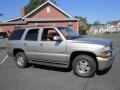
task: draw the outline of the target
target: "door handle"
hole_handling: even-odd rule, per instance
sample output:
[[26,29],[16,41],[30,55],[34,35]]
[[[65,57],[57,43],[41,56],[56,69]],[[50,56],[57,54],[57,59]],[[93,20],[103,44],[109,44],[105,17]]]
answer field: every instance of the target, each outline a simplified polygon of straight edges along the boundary
[[41,46],[43,46],[42,42],[40,45]]
[[25,46],[28,44],[24,43]]

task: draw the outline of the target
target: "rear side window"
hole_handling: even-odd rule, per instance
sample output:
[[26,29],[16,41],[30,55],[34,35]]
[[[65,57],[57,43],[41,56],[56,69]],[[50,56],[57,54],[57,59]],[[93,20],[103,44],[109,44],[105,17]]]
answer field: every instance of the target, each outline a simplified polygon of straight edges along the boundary
[[39,29],[32,29],[28,31],[26,35],[25,40],[30,41],[37,41]]
[[19,29],[21,30],[16,30],[12,32],[9,38],[9,40],[20,40],[25,30],[26,29]]

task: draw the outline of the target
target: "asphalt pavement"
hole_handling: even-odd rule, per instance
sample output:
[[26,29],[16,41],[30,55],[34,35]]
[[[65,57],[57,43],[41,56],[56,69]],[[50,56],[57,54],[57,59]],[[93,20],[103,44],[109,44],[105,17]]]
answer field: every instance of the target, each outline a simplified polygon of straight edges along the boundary
[[[9,57],[8,58],[4,63],[0,65],[0,90],[120,90],[120,34],[108,34],[110,35],[98,36],[96,37],[103,37],[109,39],[113,41],[114,49],[115,49],[116,55],[115,61],[113,65],[109,70],[98,72],[94,77],[90,78],[85,78],[77,77],[77,76],[73,74],[72,70],[58,68],[52,67],[43,66],[39,65],[31,65],[27,68],[23,69],[17,67],[14,62],[13,58]],[[6,50],[0,50],[0,58],[4,58]]]

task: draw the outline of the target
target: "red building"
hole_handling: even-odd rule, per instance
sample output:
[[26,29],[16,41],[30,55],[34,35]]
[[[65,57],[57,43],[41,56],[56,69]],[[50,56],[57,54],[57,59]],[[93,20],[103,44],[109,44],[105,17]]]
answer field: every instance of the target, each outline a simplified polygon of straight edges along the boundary
[[47,1],[41,5],[39,6],[35,9],[26,15],[25,16],[24,8],[21,8],[21,15],[22,13],[21,17],[16,18],[1,22],[0,23],[0,30],[7,33],[8,36],[10,32],[15,29],[18,28],[33,26],[46,26],[44,25],[53,26],[69,26],[73,28],[74,30],[78,30],[78,20],[74,18],[69,14],[67,13],[55,4],[48,0],[49,1]]

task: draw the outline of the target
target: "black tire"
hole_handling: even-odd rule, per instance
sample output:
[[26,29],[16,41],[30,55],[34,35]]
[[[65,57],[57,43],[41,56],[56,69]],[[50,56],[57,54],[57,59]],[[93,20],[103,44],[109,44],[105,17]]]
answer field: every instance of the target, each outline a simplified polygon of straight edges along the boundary
[[95,74],[96,70],[96,62],[95,61],[91,56],[87,55],[78,55],[73,61],[72,65],[73,71],[76,75],[82,77],[87,78],[91,77]]
[[[26,68],[28,63],[28,61],[24,52],[20,52],[16,54],[15,57],[15,61],[16,65],[20,68]],[[22,58],[22,60],[19,59]]]

